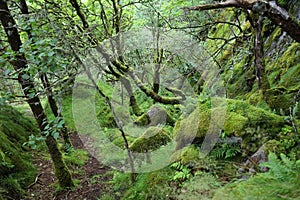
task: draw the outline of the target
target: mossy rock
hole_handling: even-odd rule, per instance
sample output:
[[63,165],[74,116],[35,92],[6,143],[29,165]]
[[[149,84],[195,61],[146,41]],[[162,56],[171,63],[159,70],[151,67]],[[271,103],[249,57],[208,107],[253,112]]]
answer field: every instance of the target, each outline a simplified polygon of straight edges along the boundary
[[174,154],[170,157],[171,162],[181,162],[183,164],[189,164],[198,160],[199,158],[199,151],[194,145],[190,145],[178,151],[174,152]]
[[211,110],[207,109],[206,111],[202,111],[202,112],[198,109],[197,109],[189,115],[186,119],[183,119],[177,122],[174,129],[174,132],[176,136],[176,141],[177,143],[176,150],[178,150],[193,142],[193,141],[198,142],[202,142],[202,141],[206,134],[208,130],[208,126],[210,122],[211,112]]
[[261,108],[265,109],[269,109],[270,108],[265,99],[262,90],[257,90],[255,91],[254,91],[245,95],[245,98],[246,102],[250,104],[251,105]]
[[143,114],[137,118],[134,122],[134,124],[138,125],[139,126],[145,126],[149,124],[150,124],[150,119],[147,113],[145,113]]
[[29,135],[34,134],[34,135],[38,134],[37,129],[30,119],[24,117],[21,113],[9,106],[5,105],[1,105],[0,108],[0,180],[0,197],[2,193],[16,199],[21,199],[25,193],[24,189],[27,185],[33,181],[36,175],[36,171],[31,161],[31,157],[30,153],[26,152],[25,147],[23,147],[23,143],[29,140],[28,139]]
[[[123,137],[121,136],[118,137],[112,141],[112,143],[122,149],[125,149],[125,142]],[[129,144],[133,142],[133,141],[136,139],[130,136],[126,135],[126,138]]]
[[170,137],[168,132],[164,129],[160,127],[153,127],[151,126],[138,138],[130,145],[130,149],[134,152],[143,153],[149,151],[155,150],[159,148],[163,145],[165,145],[169,142],[171,141],[171,137]]
[[280,142],[276,140],[271,140],[265,143],[265,147],[264,150],[266,155],[267,155],[271,152],[276,153],[278,153],[279,156],[279,154],[284,152],[284,148],[283,150],[280,146]]
[[[215,115],[222,112],[223,107],[209,108],[206,106],[201,106],[192,113],[187,118],[177,122],[174,129],[177,144],[176,151],[190,144],[201,144],[207,134],[210,123],[220,127],[220,130],[224,131],[227,136],[231,136],[242,137],[243,139],[241,146],[247,150],[247,152],[255,152],[263,143],[272,138],[275,138],[277,133],[279,133],[285,122],[284,121],[283,117],[277,115],[251,105],[247,102],[229,99],[226,99],[227,104],[226,111],[226,115],[217,117]],[[214,115],[213,121],[212,119],[212,115]],[[225,121],[223,122],[224,117],[225,117]]]
[[154,105],[156,106],[151,107],[148,111],[139,117],[134,121],[134,124],[141,126],[155,126],[164,124],[168,124],[172,125],[175,123],[173,118],[172,117],[167,111],[166,109],[160,106]]

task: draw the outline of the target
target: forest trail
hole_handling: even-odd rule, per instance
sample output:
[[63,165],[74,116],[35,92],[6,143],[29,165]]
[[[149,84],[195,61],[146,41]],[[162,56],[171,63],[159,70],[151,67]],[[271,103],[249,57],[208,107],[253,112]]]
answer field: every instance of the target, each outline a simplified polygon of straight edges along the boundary
[[[57,186],[52,164],[50,160],[44,158],[38,154],[34,156],[34,164],[38,170],[38,174],[35,180],[35,182],[29,185],[27,190],[28,194],[28,200],[59,200],[63,199],[68,200],[68,199],[95,200],[100,198],[104,194],[111,193],[111,187],[109,182],[112,178],[112,173],[108,173],[111,171],[110,168],[104,166],[94,157],[89,153],[87,162],[82,166],[78,166],[70,168],[76,187],[75,189],[65,190],[57,190]],[[73,145],[75,149],[86,149],[79,135],[75,132],[70,135]]]

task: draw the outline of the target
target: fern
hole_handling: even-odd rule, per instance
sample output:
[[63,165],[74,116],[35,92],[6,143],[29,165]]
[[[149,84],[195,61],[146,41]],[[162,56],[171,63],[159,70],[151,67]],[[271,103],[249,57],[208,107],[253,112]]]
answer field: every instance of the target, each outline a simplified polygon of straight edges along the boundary
[[299,161],[296,162],[291,160],[285,155],[284,154],[280,154],[281,161],[274,153],[270,152],[269,156],[268,157],[269,161],[265,163],[262,163],[261,165],[269,168],[269,174],[274,177],[280,180],[285,181],[288,179],[290,179],[296,177],[298,173],[299,175],[300,169],[299,171],[300,168],[298,163],[300,163]]
[[216,148],[211,151],[210,155],[214,156],[215,158],[220,159],[224,158],[226,159],[234,157],[238,155],[241,151],[240,146],[237,144],[233,144],[225,143],[221,145],[216,147]]
[[182,181],[186,180],[190,178],[192,174],[190,169],[186,166],[184,165],[180,162],[176,162],[174,163],[170,166],[176,170],[174,176],[173,175],[172,180],[181,182]]

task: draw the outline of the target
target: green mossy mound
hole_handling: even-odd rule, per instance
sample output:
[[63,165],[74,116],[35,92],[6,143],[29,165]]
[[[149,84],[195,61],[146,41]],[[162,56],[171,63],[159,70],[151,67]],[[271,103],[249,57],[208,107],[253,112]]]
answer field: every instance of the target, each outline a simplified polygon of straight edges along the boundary
[[135,124],[139,126],[156,126],[160,124],[166,124],[173,125],[175,122],[172,116],[168,113],[166,109],[160,106],[155,105],[155,106],[152,107],[147,111],[148,112],[143,114],[134,121],[134,125]]
[[142,153],[157,149],[163,145],[166,145],[169,141],[170,143],[171,139],[167,131],[161,127],[153,127],[151,126],[138,138],[130,145],[130,149],[134,152]]
[[294,107],[296,102],[300,100],[298,92],[300,88],[299,86],[291,89],[289,90],[282,86],[277,87],[273,88],[272,88],[266,91],[265,95],[266,101],[271,110],[277,111],[276,112],[276,113],[285,115],[289,115],[290,113],[290,109]]
[[28,136],[32,134],[37,134],[37,129],[30,120],[26,118],[20,113],[11,107],[5,105],[1,105],[0,108],[0,181],[0,195],[12,197],[16,199],[21,199],[25,194],[24,188],[33,181],[36,172],[31,162],[31,156],[26,151],[22,145],[24,143],[28,140]]
[[[201,144],[208,131],[209,125],[214,125],[224,132],[228,136],[242,137],[243,139],[241,146],[246,152],[254,152],[265,142],[273,138],[278,134],[285,123],[283,117],[277,115],[251,105],[247,102],[236,100],[226,99],[227,106],[226,107],[226,114],[222,115],[224,112],[224,107],[211,108],[205,104],[201,105],[188,117],[176,123],[174,130],[176,137],[177,144],[176,151],[192,143],[195,144]],[[225,116],[225,122],[223,120]]]

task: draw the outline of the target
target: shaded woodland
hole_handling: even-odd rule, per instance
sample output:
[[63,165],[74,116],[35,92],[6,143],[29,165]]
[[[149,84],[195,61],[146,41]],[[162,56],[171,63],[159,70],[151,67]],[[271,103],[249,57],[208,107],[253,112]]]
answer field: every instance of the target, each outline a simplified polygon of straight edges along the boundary
[[75,0],[10,0],[0,0],[0,152],[0,199],[98,199],[103,200],[126,199],[271,199],[300,199],[300,137],[299,133],[300,67],[300,0],[262,1],[258,0],[200,1],[187,1]]

